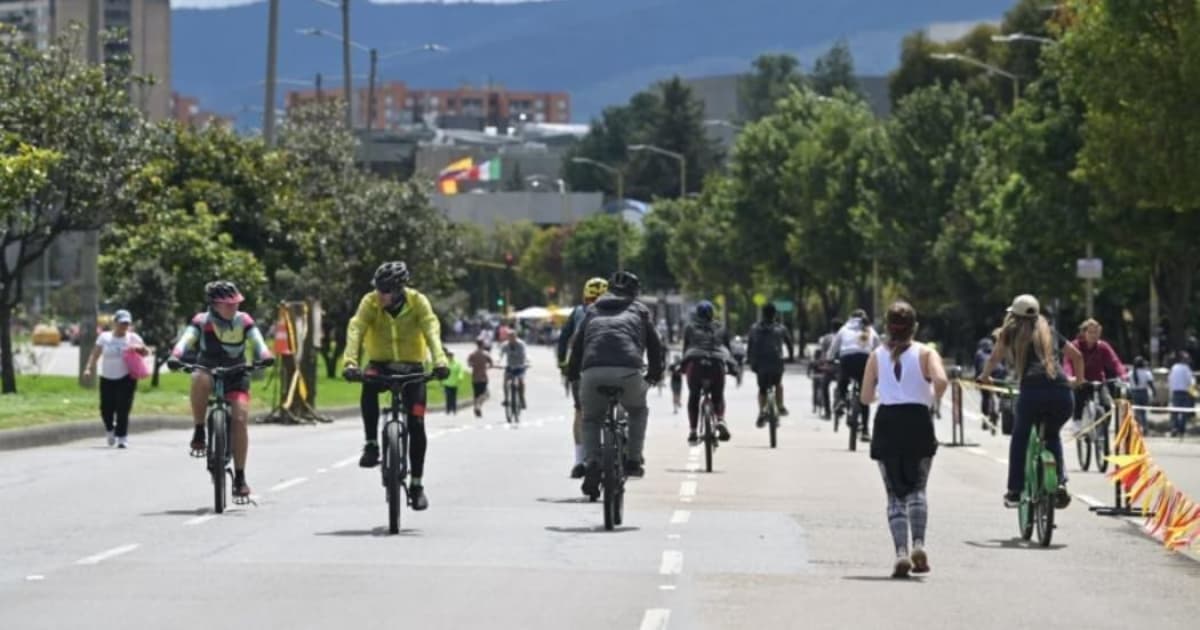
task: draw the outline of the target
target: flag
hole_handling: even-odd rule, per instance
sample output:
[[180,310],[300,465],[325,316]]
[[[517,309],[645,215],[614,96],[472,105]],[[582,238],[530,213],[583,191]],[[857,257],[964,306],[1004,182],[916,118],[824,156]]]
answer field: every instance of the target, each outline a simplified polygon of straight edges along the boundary
[[496,158],[484,162],[468,169],[457,176],[456,179],[464,181],[483,182],[498,181],[501,177],[501,163],[500,159]]
[[474,165],[473,159],[469,156],[451,163],[440,171],[437,180],[438,190],[445,195],[454,195],[458,193],[458,189],[457,180],[465,173],[470,171]]

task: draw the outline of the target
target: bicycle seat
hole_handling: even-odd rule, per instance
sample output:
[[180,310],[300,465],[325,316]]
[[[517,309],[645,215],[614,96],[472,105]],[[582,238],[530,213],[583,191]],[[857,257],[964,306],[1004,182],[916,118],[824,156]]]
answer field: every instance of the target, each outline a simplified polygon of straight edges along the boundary
[[600,386],[595,390],[602,395],[609,398],[618,398],[622,396],[624,391],[622,386]]

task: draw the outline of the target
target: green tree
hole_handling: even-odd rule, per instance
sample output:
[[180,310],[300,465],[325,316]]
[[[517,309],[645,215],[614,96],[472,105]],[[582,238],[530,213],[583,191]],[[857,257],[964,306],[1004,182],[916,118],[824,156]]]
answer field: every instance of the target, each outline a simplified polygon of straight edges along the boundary
[[567,282],[563,252],[572,231],[570,228],[556,226],[542,229],[536,232],[528,246],[519,256],[520,276],[524,282],[543,289],[548,298],[565,300],[565,303],[570,303],[571,297],[564,295]]
[[942,43],[932,41],[924,31],[919,31],[908,36],[902,41],[900,65],[889,77],[889,92],[895,108],[904,97],[920,89],[933,86],[947,87],[955,82],[963,85],[969,94],[981,102],[986,113],[996,115],[1012,110],[1014,84],[1009,79],[963,61],[938,59],[932,55],[952,53],[962,55],[976,61],[1005,69],[1010,46],[1031,44],[999,44],[992,41],[993,36],[999,34],[999,28],[983,22],[958,40]]
[[764,54],[755,59],[752,65],[752,72],[742,77],[739,84],[739,98],[743,111],[743,119],[747,122],[756,121],[774,112],[777,102],[788,95],[792,90],[804,87],[805,78],[800,70],[800,61],[790,54],[782,54]]
[[827,52],[816,59],[812,71],[809,76],[811,87],[819,94],[826,96],[833,96],[838,89],[857,95],[861,93],[855,73],[854,60],[846,39],[839,39]]
[[151,387],[158,387],[160,368],[167,360],[177,332],[179,319],[175,275],[163,268],[158,260],[142,259],[134,261],[125,276],[114,278],[112,284],[112,299],[134,313],[137,320],[137,331],[147,345],[155,348],[155,359]]
[[[141,80],[128,74],[128,64],[113,63],[106,69],[89,65],[72,52],[78,48],[79,30],[75,28],[40,51],[18,38],[0,37],[0,129],[7,131],[4,147],[5,165],[21,170],[0,187],[23,193],[18,204],[0,200],[0,253],[0,311],[0,392],[15,393],[11,329],[13,310],[22,298],[21,277],[64,232],[97,229],[129,203],[125,186],[141,166],[144,124],[138,111],[132,106],[125,86]],[[38,151],[19,151],[11,158],[13,144],[35,146]]]
[[570,239],[566,244],[563,254],[570,273],[577,278],[598,276],[606,278],[617,269],[619,261],[622,257],[630,270],[640,274],[642,270],[632,268],[631,264],[638,259],[641,246],[641,235],[637,228],[616,214],[593,214],[578,222]]

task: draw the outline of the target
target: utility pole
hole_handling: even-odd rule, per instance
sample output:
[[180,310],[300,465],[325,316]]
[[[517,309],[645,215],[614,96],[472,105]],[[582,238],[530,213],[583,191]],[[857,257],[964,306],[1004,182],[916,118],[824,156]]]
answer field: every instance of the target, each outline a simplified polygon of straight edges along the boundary
[[[98,257],[99,253],[98,228],[85,230],[80,254],[81,272],[79,293],[80,301],[80,336],[78,370],[80,384],[86,387],[90,385],[82,377],[97,336],[98,302]],[[89,63],[99,65],[103,62],[100,36],[101,0],[90,0],[88,4],[87,53]],[[42,255],[49,255],[48,251]]]
[[[1085,279],[1086,303],[1086,317],[1090,319],[1094,317],[1094,279],[1090,276]],[[1094,248],[1093,243],[1089,240],[1086,245],[1086,256],[1089,261],[1094,258]]]
[[317,103],[323,103],[323,91],[322,84],[323,80],[322,75],[319,71],[315,77],[315,82],[314,82],[316,93]]
[[277,53],[279,0],[270,0],[269,9],[267,44],[267,60],[263,128],[264,140],[267,148],[273,148],[275,143],[275,125]]
[[375,91],[377,70],[378,52],[376,48],[370,48],[369,55],[368,100],[366,111],[367,118],[365,126],[364,155],[365,172],[370,173],[372,169],[371,163],[373,143],[371,135],[375,114]]
[[345,115],[347,131],[352,133],[354,128],[353,122],[352,81],[350,23],[350,7],[349,0],[341,0],[342,22],[343,72],[344,80]]

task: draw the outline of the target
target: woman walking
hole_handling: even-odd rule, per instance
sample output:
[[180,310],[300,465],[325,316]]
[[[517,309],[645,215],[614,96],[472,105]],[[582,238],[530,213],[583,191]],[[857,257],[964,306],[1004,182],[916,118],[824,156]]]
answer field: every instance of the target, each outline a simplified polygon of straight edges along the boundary
[[128,310],[119,310],[114,314],[114,329],[100,334],[89,358],[84,374],[85,379],[91,379],[95,374],[99,363],[99,386],[101,418],[106,431],[108,445],[126,449],[129,417],[136,389],[137,380],[131,375],[127,362],[126,353],[134,353],[138,361],[149,352],[140,336],[131,331],[132,317]]
[[879,466],[887,496],[887,514],[895,551],[892,577],[907,577],[910,571],[921,575],[930,571],[925,541],[928,513],[926,485],[937,446],[931,410],[940,400],[948,385],[942,359],[936,350],[913,340],[917,327],[916,311],[910,304],[900,301],[893,304],[886,313],[887,344],[872,351],[865,369],[861,401],[865,405],[879,401],[870,456]]

